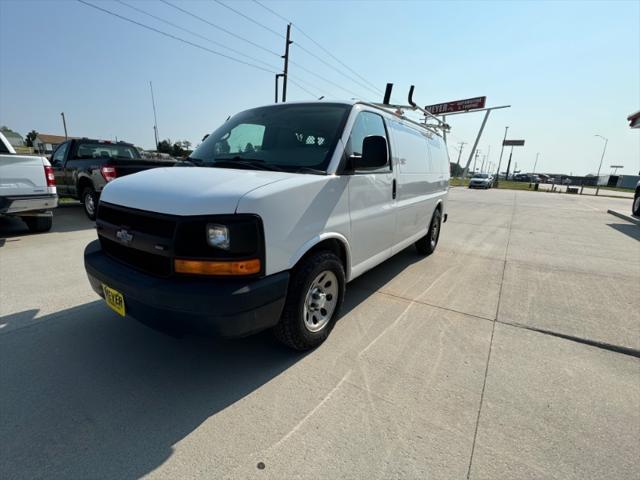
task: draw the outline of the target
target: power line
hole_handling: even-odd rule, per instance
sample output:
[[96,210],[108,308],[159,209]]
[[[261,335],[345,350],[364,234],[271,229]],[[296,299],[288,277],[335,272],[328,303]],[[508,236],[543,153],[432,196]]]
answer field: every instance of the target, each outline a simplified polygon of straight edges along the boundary
[[227,29],[209,21],[204,18],[197,15],[169,2],[166,0],[159,0],[163,3],[169,6],[203,22],[236,38],[252,45],[257,48],[276,56],[280,58],[281,56],[280,54],[261,45],[245,38]]
[[90,3],[84,0],[76,0],[80,3],[118,18],[125,21],[136,25],[164,36],[205,51],[215,55],[223,57],[233,61],[239,63],[273,74],[278,72],[271,70],[262,67],[236,58],[211,49],[177,36],[142,23]]
[[[209,25],[255,46],[276,56],[281,57],[278,53],[272,51],[258,44],[236,34],[193,13],[173,4],[166,0],[160,0],[161,2],[178,10]],[[295,62],[290,61],[291,64],[332,85],[356,97],[360,97],[359,94],[334,82]],[[260,22],[254,21],[255,24]]]
[[266,66],[272,69],[276,69],[279,67],[275,67],[254,57],[247,55],[240,51],[227,46],[223,44],[198,33],[180,26],[174,23],[152,14],[142,9],[127,3],[121,0],[114,0],[117,2],[127,7],[152,18],[182,31],[190,34],[235,53],[239,55]]
[[342,75],[363,87],[378,94],[383,94],[382,90],[377,87],[346,64],[339,59],[305,32],[296,24],[292,22],[258,0],[252,0],[257,4],[285,22],[290,23],[302,34],[333,59],[345,68],[362,80],[366,85],[354,79],[324,60],[319,57],[299,43],[296,42],[300,49],[313,56],[324,64],[337,71]]
[[230,10],[238,15],[255,24],[266,30],[283,39],[286,38],[282,34],[271,28],[233,8],[219,0],[210,0]]
[[[269,73],[276,74],[277,71],[264,68],[235,58],[216,51],[182,38],[163,31],[134,20],[98,6],[92,4],[83,0],[77,0],[78,2],[128,22],[188,45],[228,59]],[[310,95],[314,98],[318,98],[318,95],[312,92],[299,83],[298,81],[294,80],[289,76],[292,83],[302,90]],[[157,19],[163,21],[163,20],[158,17]],[[142,11],[141,11],[141,13],[147,13]],[[125,4],[124,2],[118,2]]]
[[289,59],[289,63],[308,73],[315,76],[320,79],[340,89],[353,95],[357,98],[361,96],[360,95],[346,88],[341,85],[326,78],[301,65]]

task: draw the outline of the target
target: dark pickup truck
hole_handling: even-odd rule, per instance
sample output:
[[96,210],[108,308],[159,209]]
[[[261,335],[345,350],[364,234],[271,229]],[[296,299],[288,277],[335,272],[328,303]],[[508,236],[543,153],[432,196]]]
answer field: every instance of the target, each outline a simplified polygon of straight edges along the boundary
[[176,160],[148,159],[143,159],[136,148],[131,144],[123,142],[113,142],[83,138],[69,140],[59,145],[53,153],[51,159],[51,164],[53,168],[59,197],[69,197],[80,200],[83,204],[85,212],[90,219],[94,221],[100,194],[105,185],[116,178],[152,168],[163,167],[170,167],[176,165]]

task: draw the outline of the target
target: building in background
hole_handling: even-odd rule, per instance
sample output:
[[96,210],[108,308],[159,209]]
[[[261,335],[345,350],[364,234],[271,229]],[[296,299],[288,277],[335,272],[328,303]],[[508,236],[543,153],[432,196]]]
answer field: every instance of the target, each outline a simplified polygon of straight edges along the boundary
[[[62,143],[66,140],[65,136],[57,135],[45,134],[39,133],[33,141],[33,147],[35,151],[39,153],[48,155],[52,153],[58,145]],[[68,137],[68,139],[72,139],[77,137]]]

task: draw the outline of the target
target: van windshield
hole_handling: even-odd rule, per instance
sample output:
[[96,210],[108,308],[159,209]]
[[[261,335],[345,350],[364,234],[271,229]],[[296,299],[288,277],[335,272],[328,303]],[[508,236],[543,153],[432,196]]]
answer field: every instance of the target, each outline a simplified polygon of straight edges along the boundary
[[247,110],[236,115],[207,137],[188,159],[197,165],[225,168],[240,168],[325,173],[334,149],[351,107],[344,104],[283,104]]

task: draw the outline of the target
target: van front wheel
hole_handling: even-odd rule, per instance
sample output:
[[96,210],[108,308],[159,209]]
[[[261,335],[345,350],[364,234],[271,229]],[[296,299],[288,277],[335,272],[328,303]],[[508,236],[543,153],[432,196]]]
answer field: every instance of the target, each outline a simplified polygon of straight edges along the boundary
[[286,301],[280,321],[274,328],[274,332],[277,339],[289,347],[301,351],[312,349],[320,345],[327,338],[335,323],[343,300],[345,288],[345,275],[341,260],[331,252],[318,252],[303,259],[292,271]]
[[442,220],[442,215],[440,210],[438,207],[433,214],[427,234],[416,242],[415,245],[419,253],[429,256],[436,248],[438,243]]

